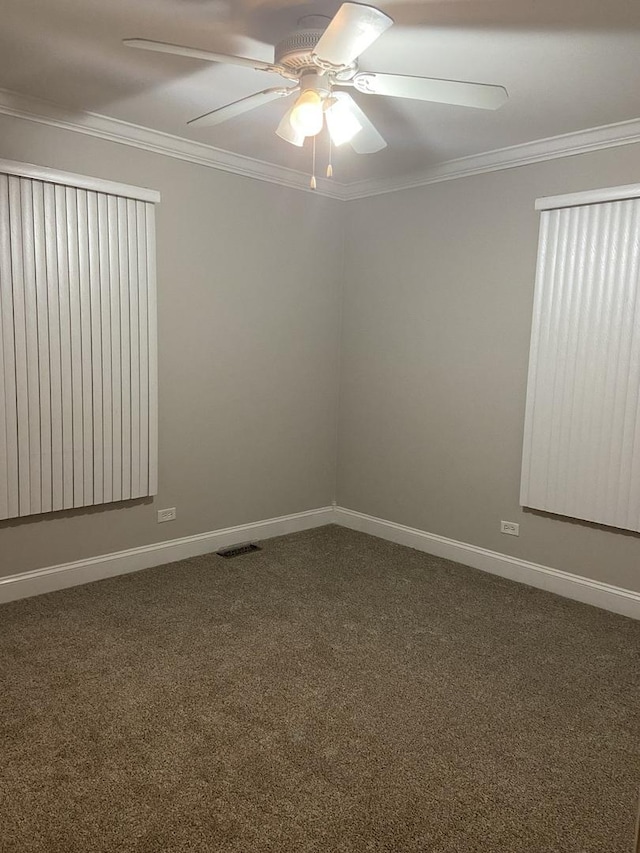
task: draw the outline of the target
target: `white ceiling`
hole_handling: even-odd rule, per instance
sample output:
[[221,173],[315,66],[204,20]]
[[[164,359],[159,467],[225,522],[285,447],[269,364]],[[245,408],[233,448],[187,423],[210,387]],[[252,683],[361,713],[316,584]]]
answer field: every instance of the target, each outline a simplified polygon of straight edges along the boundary
[[[357,155],[347,148],[338,150],[333,171],[338,182],[404,177],[448,160],[534,140],[640,117],[640,0],[384,0],[377,5],[397,21],[361,58],[360,69],[501,84],[507,88],[511,99],[497,112],[354,94],[388,142],[388,148],[374,155]],[[231,101],[282,82],[280,77],[251,70],[132,50],[120,44],[124,37],[142,37],[272,60],[274,43],[294,29],[299,16],[307,14],[333,15],[341,3],[328,0],[300,3],[295,0],[3,0],[0,30],[0,87],[51,101],[79,111],[88,110],[213,145],[222,149],[307,173],[311,152],[296,150],[273,133],[286,104],[279,100],[217,127],[196,131],[186,127],[187,120]]]

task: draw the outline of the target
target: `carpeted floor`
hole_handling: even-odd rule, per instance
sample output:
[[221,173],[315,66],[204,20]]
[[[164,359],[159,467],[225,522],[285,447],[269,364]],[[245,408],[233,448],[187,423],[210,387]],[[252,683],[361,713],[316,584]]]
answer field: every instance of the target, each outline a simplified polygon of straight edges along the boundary
[[212,555],[0,607],[0,850],[4,853],[203,853],[210,851],[261,853],[423,851],[445,853],[629,853],[640,770],[640,624],[345,529],[328,527],[267,541],[261,552],[227,561]]

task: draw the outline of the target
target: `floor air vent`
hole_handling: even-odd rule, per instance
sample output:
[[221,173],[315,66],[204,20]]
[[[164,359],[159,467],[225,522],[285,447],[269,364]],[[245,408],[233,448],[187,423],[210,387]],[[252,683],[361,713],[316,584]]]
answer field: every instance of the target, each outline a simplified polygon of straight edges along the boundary
[[253,543],[244,543],[222,549],[215,553],[220,556],[226,558],[230,558],[252,552],[261,550],[261,547]]

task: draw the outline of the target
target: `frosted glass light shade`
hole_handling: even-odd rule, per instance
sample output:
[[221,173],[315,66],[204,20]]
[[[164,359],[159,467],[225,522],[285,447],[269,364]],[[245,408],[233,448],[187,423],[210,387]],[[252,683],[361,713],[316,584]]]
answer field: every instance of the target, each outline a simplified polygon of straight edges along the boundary
[[361,124],[349,109],[347,105],[343,102],[337,100],[325,112],[327,124],[333,145],[338,146],[350,141],[362,130]]
[[291,117],[294,107],[292,107],[285,113],[276,130],[277,135],[284,140],[298,147],[302,147],[305,139],[305,135],[294,128],[291,122]]

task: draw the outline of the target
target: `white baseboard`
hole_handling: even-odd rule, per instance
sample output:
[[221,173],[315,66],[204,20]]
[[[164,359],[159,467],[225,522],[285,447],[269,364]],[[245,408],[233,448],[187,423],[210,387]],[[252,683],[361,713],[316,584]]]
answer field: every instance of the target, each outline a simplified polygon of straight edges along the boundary
[[0,578],[0,603],[45,593],[216,551],[221,548],[252,539],[264,539],[334,523],[516,581],[636,619],[640,619],[640,593],[593,580],[510,556],[340,507],[322,508],[148,545]]
[[148,545],[0,578],[0,603],[7,602],[164,564],[183,559],[216,551],[222,548],[252,539],[265,539],[325,525],[333,521],[334,507],[326,507],[275,518]]
[[334,522],[345,527],[363,532],[440,557],[452,560],[483,571],[555,593],[559,595],[636,619],[640,619],[640,593],[611,585],[451,539],[377,518],[358,512],[336,506]]

